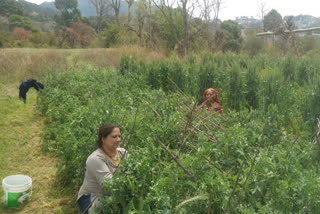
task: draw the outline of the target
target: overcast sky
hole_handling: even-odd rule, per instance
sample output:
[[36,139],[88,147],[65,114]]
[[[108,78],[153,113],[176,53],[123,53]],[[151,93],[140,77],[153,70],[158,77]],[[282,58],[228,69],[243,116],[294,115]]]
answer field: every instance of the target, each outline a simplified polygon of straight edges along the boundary
[[[273,9],[277,10],[282,16],[293,15],[301,15],[299,14],[307,15],[311,15],[316,17],[320,17],[320,0],[222,0],[224,3],[218,18],[223,19],[221,20],[234,19],[240,16],[252,16],[258,19],[259,13],[258,1],[266,3],[267,12]],[[33,3],[40,4],[46,0],[26,0]]]

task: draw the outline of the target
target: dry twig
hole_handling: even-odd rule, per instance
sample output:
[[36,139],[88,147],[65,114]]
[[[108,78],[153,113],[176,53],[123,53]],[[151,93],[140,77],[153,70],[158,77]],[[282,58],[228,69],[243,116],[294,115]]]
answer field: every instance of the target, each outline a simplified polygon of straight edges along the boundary
[[208,210],[208,214],[211,214],[211,208],[212,196],[212,192],[213,192],[211,189],[209,196],[209,201]]
[[227,205],[226,206],[224,214],[225,212],[225,214],[228,213],[228,210],[231,199],[233,196],[235,192],[235,190],[238,184],[240,176],[242,169],[242,165],[241,165],[238,173],[236,181],[235,181],[233,189],[228,199]]
[[177,165],[181,167],[192,180],[193,181],[196,183],[199,181],[192,175],[190,171],[181,164],[176,156],[170,152],[164,144],[157,138],[158,143],[159,143],[164,150],[168,153],[177,164]]
[[[208,163],[220,171],[221,173],[226,174],[223,170],[214,163],[209,159],[203,155],[201,155]],[[196,147],[195,149],[194,146],[189,143],[188,144],[191,148],[192,149],[195,151],[196,151]]]

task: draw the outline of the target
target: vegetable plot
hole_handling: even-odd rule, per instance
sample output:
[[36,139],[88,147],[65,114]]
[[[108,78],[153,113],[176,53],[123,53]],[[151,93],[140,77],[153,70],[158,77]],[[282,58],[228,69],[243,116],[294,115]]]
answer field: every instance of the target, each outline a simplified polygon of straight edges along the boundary
[[[314,140],[320,111],[318,103],[320,94],[319,75],[320,66],[316,59],[277,59],[265,56],[249,57],[238,55],[227,55],[221,56],[205,55],[198,65],[191,56],[184,63],[173,59],[149,63],[130,57],[124,57],[119,69],[96,69],[90,66],[83,66],[81,71],[50,74],[45,83],[47,90],[41,92],[38,102],[38,109],[47,116],[48,122],[44,136],[45,149],[57,154],[60,158],[58,178],[61,184],[77,186],[82,182],[86,158],[95,148],[96,129],[103,123],[118,123],[123,129],[123,146],[129,151],[129,157],[116,172],[113,178],[105,182],[105,191],[111,193],[110,197],[100,199],[103,205],[96,213],[304,213],[315,213],[320,207],[318,196],[320,189],[319,169],[319,144]],[[215,87],[220,91],[224,115],[215,115],[198,108],[202,90],[208,87]],[[299,77],[302,65],[309,78],[302,81]],[[293,63],[288,69],[288,62]]]

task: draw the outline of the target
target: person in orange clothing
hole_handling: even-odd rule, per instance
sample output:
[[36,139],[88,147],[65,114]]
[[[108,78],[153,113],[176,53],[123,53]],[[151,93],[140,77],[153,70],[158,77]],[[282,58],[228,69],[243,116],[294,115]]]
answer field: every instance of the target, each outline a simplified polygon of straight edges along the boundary
[[205,90],[202,96],[203,100],[203,103],[199,106],[202,108],[207,107],[209,113],[210,112],[216,112],[220,114],[223,113],[223,110],[220,104],[220,99],[217,90],[213,88],[209,88]]

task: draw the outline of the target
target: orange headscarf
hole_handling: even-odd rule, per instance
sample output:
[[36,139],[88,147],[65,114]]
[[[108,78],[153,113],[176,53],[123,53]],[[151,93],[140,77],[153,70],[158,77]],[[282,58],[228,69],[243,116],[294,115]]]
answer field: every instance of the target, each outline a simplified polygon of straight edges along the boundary
[[[208,111],[210,112],[215,111],[213,112],[218,112],[220,115],[223,111],[223,110],[221,106],[220,105],[220,99],[218,93],[219,92],[215,89],[213,88],[209,88],[205,90],[202,96],[203,100],[203,103],[201,105],[202,109],[205,105],[206,106],[208,107]],[[206,96],[208,92],[212,92],[216,93],[216,98],[215,100],[211,102],[207,102]],[[215,107],[212,107],[212,103],[213,105]]]
[[214,102],[220,103],[220,98],[217,90],[213,88],[207,88],[209,89],[205,89],[205,92],[204,90],[202,97],[204,102],[206,99],[206,94],[210,91],[215,92],[217,94],[216,99]]

